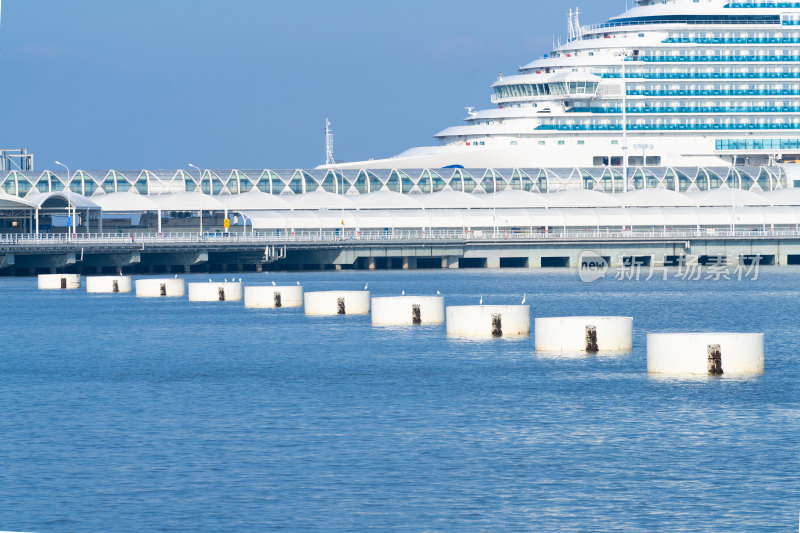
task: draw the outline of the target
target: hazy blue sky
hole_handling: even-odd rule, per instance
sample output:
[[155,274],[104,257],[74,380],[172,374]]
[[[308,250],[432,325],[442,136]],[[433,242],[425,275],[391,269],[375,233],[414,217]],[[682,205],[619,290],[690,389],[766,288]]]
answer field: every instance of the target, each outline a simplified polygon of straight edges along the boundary
[[566,36],[566,12],[578,4],[584,12],[582,23],[600,22],[625,10],[625,0],[601,2],[587,0],[549,1],[408,0],[397,2],[366,0],[291,0],[4,0],[0,34],[0,66],[1,86],[0,146],[28,148],[36,154],[36,169],[50,168],[54,159],[65,161],[73,168],[177,168],[191,162],[205,168],[308,168],[324,162],[323,118],[328,114],[334,125],[337,160],[355,160],[393,155],[411,146],[430,144],[433,133],[464,119],[464,106],[489,107],[490,85],[500,72],[507,74],[550,49],[553,37]]

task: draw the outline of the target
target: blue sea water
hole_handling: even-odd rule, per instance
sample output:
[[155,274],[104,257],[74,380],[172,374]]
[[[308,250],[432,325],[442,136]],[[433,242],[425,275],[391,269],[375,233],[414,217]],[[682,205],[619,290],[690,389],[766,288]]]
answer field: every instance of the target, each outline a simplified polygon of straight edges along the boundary
[[[137,299],[131,295],[89,296],[83,291],[37,291],[35,279],[0,279],[5,323],[0,338],[0,529],[30,531],[404,530],[409,531],[795,531],[800,500],[800,269],[762,268],[758,281],[603,281],[584,285],[573,271],[442,271],[245,274],[246,284],[303,283],[307,290],[361,289],[367,281],[374,296],[442,292],[448,304],[518,303],[526,292],[535,316],[619,314],[635,317],[635,348],[631,354],[569,357],[534,353],[532,338],[481,342],[447,339],[444,328],[374,329],[366,317],[307,318],[298,310],[246,310],[239,304]],[[647,376],[644,339],[646,332],[703,330],[765,332],[767,369],[764,376],[682,379]]]

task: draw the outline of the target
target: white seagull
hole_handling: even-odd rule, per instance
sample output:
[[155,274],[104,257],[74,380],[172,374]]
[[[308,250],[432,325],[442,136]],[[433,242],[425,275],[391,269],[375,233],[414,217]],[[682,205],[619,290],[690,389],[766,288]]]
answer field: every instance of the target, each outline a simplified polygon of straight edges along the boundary
[[364,290],[367,290],[368,288],[368,282],[367,282],[364,288]]
[[479,305],[481,305],[482,307],[483,303],[483,298],[481,295]]
[[296,282],[298,287],[299,285],[300,287],[300,282],[299,281]]
[[403,296],[405,295],[405,291],[403,289],[401,292],[402,297]]
[[275,286],[276,286],[276,282],[272,281],[272,285]]
[[526,294],[524,293],[522,302],[521,303],[521,304],[525,304],[526,302]]
[[436,292],[437,295],[441,295],[441,293],[438,289]]

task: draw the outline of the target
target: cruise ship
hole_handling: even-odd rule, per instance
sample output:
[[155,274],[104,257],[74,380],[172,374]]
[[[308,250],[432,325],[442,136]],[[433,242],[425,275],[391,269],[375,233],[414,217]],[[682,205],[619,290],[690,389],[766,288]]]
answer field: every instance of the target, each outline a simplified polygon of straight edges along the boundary
[[438,145],[412,148],[394,157],[322,167],[343,169],[446,168],[621,167],[714,167],[736,165],[772,165],[800,160],[800,2],[775,1],[681,0],[636,0],[628,11],[601,24],[581,26],[578,8],[570,13],[566,40],[550,52],[520,68],[518,74],[499,77],[492,86],[491,108],[476,110],[469,108],[463,124],[447,128],[434,135]]

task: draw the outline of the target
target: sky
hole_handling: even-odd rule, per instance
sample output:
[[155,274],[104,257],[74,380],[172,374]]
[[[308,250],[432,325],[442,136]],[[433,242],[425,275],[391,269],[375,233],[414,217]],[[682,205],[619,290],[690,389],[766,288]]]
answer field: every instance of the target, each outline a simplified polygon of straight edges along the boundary
[[407,0],[400,2],[365,0],[114,0],[3,0],[0,30],[0,148],[26,148],[35,154],[35,170],[54,168],[57,159],[75,169],[175,169],[192,163],[202,168],[311,168],[325,162],[324,121],[327,115],[333,124],[336,160],[352,161],[391,156],[413,146],[433,144],[433,134],[464,119],[464,106],[490,107],[490,86],[500,74],[514,74],[517,68],[549,51],[554,39],[567,37],[567,10],[580,6],[583,24],[598,23],[625,10],[625,1],[567,0],[506,0],[499,2],[468,0]]

